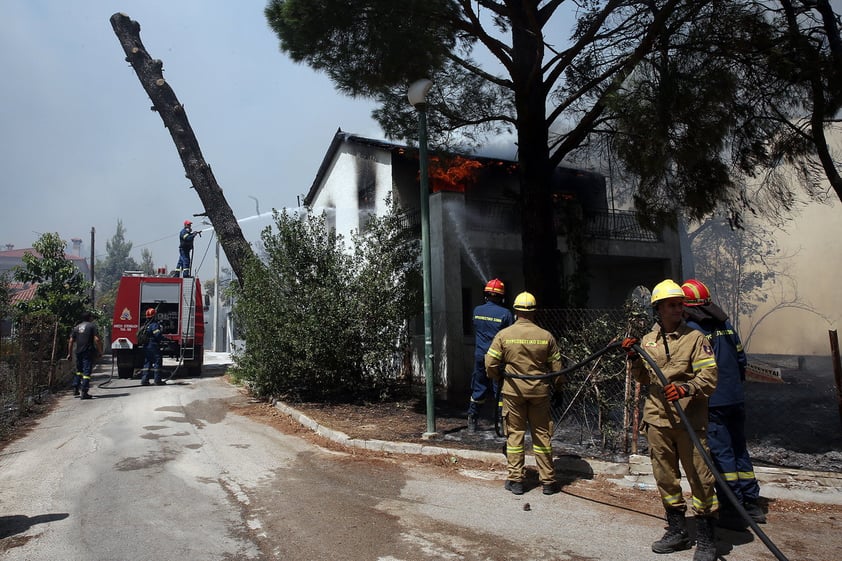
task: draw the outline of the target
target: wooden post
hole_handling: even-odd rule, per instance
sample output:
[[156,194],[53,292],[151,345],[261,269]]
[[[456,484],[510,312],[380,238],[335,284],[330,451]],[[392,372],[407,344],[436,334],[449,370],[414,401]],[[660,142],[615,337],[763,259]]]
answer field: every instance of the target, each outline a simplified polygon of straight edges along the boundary
[[837,402],[840,419],[840,423],[842,423],[842,363],[840,363],[840,353],[838,337],[836,330],[829,330],[829,335],[835,382]]

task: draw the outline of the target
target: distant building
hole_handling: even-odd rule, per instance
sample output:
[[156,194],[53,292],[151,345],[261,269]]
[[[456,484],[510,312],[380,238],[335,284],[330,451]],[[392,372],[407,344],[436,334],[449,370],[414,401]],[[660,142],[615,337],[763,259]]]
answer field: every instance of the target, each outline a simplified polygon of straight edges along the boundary
[[[23,265],[23,257],[26,253],[39,254],[34,248],[15,249],[7,244],[5,251],[0,251],[0,275],[6,274],[10,283],[12,304],[29,300],[34,297],[37,283],[20,283],[14,281],[12,272],[15,267]],[[90,268],[86,260],[80,256],[65,253],[65,257],[75,265],[86,279],[90,279]],[[0,318],[0,336],[7,337],[11,334],[12,327],[9,318]]]
[[[506,283],[508,301],[525,288],[522,272],[520,189],[515,161],[460,154],[442,154],[430,153],[430,235],[434,349],[438,385],[451,395],[464,396],[467,392],[472,364],[471,312],[483,299],[482,288],[488,279],[498,277]],[[655,234],[640,227],[633,212],[609,209],[604,178],[596,173],[570,168],[557,168],[552,188],[555,201],[580,215],[584,239],[584,259],[589,283],[588,306],[592,308],[620,307],[637,285],[650,287],[666,277],[680,278],[681,260],[677,233],[667,230]],[[304,202],[313,212],[325,212],[330,226],[345,236],[362,227],[367,216],[385,214],[389,195],[406,215],[407,225],[420,231],[420,195],[418,149],[353,135],[339,130],[334,136]],[[576,269],[576,260],[569,250],[567,237],[559,234],[558,245],[564,271],[568,274]],[[422,368],[423,327],[417,329],[415,367],[419,373]],[[558,224],[566,222],[559,211]]]
[[[11,272],[14,267],[23,265],[23,257],[25,253],[39,254],[34,248],[14,249],[7,245],[6,251],[0,251],[0,274],[7,274],[11,277]],[[78,255],[65,253],[65,257],[69,260],[76,266],[86,279],[90,279],[90,267],[86,259]]]

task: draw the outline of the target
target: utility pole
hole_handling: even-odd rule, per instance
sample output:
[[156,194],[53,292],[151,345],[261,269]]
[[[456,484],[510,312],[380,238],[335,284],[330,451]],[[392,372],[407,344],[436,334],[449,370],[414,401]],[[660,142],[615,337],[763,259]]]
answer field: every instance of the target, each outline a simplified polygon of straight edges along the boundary
[[93,311],[95,308],[95,262],[94,263],[95,255],[95,229],[93,226],[91,229],[90,254],[90,264],[91,300],[91,310]]

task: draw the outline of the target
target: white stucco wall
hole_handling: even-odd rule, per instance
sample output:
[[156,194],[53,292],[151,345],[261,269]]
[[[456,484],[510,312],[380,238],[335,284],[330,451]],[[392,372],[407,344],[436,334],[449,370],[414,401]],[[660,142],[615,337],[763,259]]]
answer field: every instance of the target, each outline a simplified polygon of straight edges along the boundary
[[360,208],[360,191],[364,189],[369,182],[374,181],[374,212],[378,215],[383,215],[387,210],[386,199],[392,188],[391,155],[389,151],[369,146],[360,146],[343,143],[337,151],[334,159],[325,175],[325,180],[314,198],[311,206],[316,213],[327,212],[331,223],[340,234],[348,241],[352,232],[358,230],[366,215]]

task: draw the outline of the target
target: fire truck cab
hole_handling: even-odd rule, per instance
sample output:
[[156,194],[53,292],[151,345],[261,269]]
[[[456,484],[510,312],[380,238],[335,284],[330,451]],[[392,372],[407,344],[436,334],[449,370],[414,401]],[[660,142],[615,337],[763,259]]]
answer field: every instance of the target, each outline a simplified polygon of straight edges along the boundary
[[156,311],[156,318],[163,331],[164,337],[161,346],[163,356],[177,359],[189,376],[200,376],[203,364],[204,322],[200,280],[193,277],[145,276],[140,271],[125,271],[119,285],[115,303],[111,336],[111,351],[116,363],[119,378],[133,378],[136,369],[143,368],[144,350],[137,346],[138,329],[145,323],[145,310],[153,307]]

